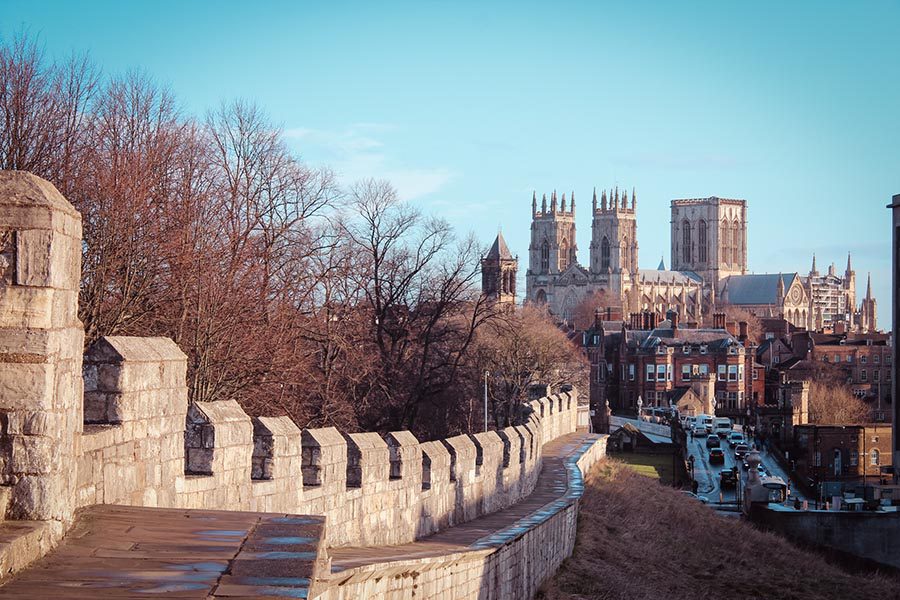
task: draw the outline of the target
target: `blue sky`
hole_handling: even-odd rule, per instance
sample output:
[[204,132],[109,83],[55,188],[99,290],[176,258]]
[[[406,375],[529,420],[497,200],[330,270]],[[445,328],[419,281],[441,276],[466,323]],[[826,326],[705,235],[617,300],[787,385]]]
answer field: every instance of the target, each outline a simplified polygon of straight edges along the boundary
[[896,2],[471,2],[24,2],[0,0],[0,35],[7,37],[24,27],[39,36],[52,57],[86,50],[107,74],[139,67],[174,90],[186,112],[200,115],[223,100],[241,97],[258,102],[285,131],[291,143],[309,163],[331,165],[346,181],[371,175],[392,180],[404,197],[489,243],[499,227],[526,270],[532,192],[576,191],[581,263],[588,262],[590,190],[617,185],[637,189],[641,267],[654,268],[664,254],[669,265],[669,200],[714,195],[749,200],[749,263],[753,272],[808,271],[812,252],[818,253],[820,271],[833,260],[841,271],[851,250],[861,289],[870,270],[883,326],[889,326],[890,300],[889,212],[884,208],[900,187],[900,3]]

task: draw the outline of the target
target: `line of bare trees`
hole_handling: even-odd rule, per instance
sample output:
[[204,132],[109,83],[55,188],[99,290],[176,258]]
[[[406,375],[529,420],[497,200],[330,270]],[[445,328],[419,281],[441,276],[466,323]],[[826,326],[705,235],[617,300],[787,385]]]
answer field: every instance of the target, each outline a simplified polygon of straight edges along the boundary
[[[189,357],[189,397],[196,402],[237,398],[250,414],[288,414],[301,426],[334,425],[346,430],[410,429],[423,436],[448,434],[481,426],[472,408],[484,366],[502,372],[490,350],[497,345],[503,321],[515,318],[529,320],[531,331],[554,340],[562,371],[551,364],[513,365],[532,374],[513,376],[517,381],[565,371],[579,356],[543,315],[499,312],[481,298],[477,290],[480,248],[473,237],[458,239],[446,222],[426,215],[399,200],[390,183],[368,179],[342,190],[329,170],[309,167],[292,154],[281,134],[258,107],[243,101],[226,102],[199,119],[181,112],[174,95],[141,72],[106,77],[84,56],[50,62],[34,40],[22,35],[0,46],[0,168],[30,171],[51,181],[83,214],[83,269],[80,310],[88,344],[103,335],[165,335],[173,338]],[[509,412],[503,405],[517,402],[525,394],[522,384],[497,390],[494,419],[504,424]]]

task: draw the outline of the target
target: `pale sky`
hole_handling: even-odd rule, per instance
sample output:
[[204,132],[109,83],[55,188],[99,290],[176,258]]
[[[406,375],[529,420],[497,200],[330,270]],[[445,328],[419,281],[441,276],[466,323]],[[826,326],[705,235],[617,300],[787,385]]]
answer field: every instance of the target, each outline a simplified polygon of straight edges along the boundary
[[890,325],[889,201],[900,189],[900,3],[896,2],[339,2],[45,2],[0,0],[0,36],[7,38],[23,28],[37,35],[51,57],[85,51],[110,75],[138,67],[171,88],[187,113],[200,115],[223,100],[245,97],[264,108],[307,162],[332,166],[345,181],[371,176],[390,179],[407,200],[449,220],[462,234],[473,230],[487,247],[500,226],[512,251],[520,256],[520,280],[526,271],[532,191],[577,193],[580,262],[587,264],[591,188],[635,187],[638,195],[638,231],[641,267],[655,269],[662,254],[669,259],[669,203],[672,198],[716,196],[743,198],[749,202],[749,264],[753,272],[808,271],[813,251],[823,272],[833,260],[841,273],[851,250],[861,296],[871,270],[882,329]]

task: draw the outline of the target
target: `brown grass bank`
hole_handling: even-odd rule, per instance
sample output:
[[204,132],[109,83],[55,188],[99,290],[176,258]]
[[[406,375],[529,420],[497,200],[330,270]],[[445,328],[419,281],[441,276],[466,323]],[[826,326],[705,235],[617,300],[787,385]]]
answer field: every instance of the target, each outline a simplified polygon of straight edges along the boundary
[[717,516],[711,509],[626,467],[617,461],[607,459],[597,464],[588,474],[578,522],[578,535],[573,556],[564,563],[555,577],[545,584],[537,597],[542,600],[585,600],[768,599],[805,600],[867,598],[900,599],[900,579],[893,575],[849,573],[827,562],[817,554],[799,549],[777,535],[762,532],[739,520]]

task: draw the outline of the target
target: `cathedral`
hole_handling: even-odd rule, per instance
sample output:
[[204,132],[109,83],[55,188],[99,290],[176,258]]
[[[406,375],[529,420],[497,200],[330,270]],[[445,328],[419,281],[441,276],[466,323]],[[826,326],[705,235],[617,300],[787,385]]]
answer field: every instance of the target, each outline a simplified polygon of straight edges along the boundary
[[549,206],[545,195],[538,209],[536,193],[532,200],[531,243],[529,249],[529,266],[526,276],[526,301],[548,305],[550,312],[571,321],[576,307],[591,295],[598,297],[603,305],[615,308],[615,312],[623,316],[636,312],[649,311],[663,314],[674,309],[685,322],[700,322],[715,304],[716,285],[721,278],[746,272],[746,201],[714,198],[672,201],[672,270],[668,270],[662,262],[657,270],[638,268],[637,203],[635,190],[629,193],[616,189],[601,192],[599,199],[595,190],[591,204],[592,228],[587,268],[576,261],[575,198],[551,194]]
[[[532,219],[524,302],[545,305],[553,315],[572,323],[577,306],[589,299],[623,321],[633,313],[648,312],[663,315],[674,310],[682,323],[702,324],[711,314],[730,304],[761,317],[781,317],[797,327],[812,330],[833,329],[841,320],[846,330],[874,331],[876,326],[876,304],[869,284],[866,297],[857,310],[855,275],[849,259],[843,278],[836,275],[833,264],[826,275],[820,275],[813,260],[812,270],[804,277],[798,273],[760,274],[747,273],[747,200],[715,197],[671,200],[671,270],[661,261],[658,269],[642,269],[638,267],[637,201],[634,189],[629,194],[616,188],[593,195],[590,211],[592,218],[588,265],[581,265],[577,260],[576,209],[575,196],[543,195],[539,207],[536,191],[532,198]],[[501,234],[482,260],[482,291],[499,302],[515,304],[517,259],[512,256]]]

